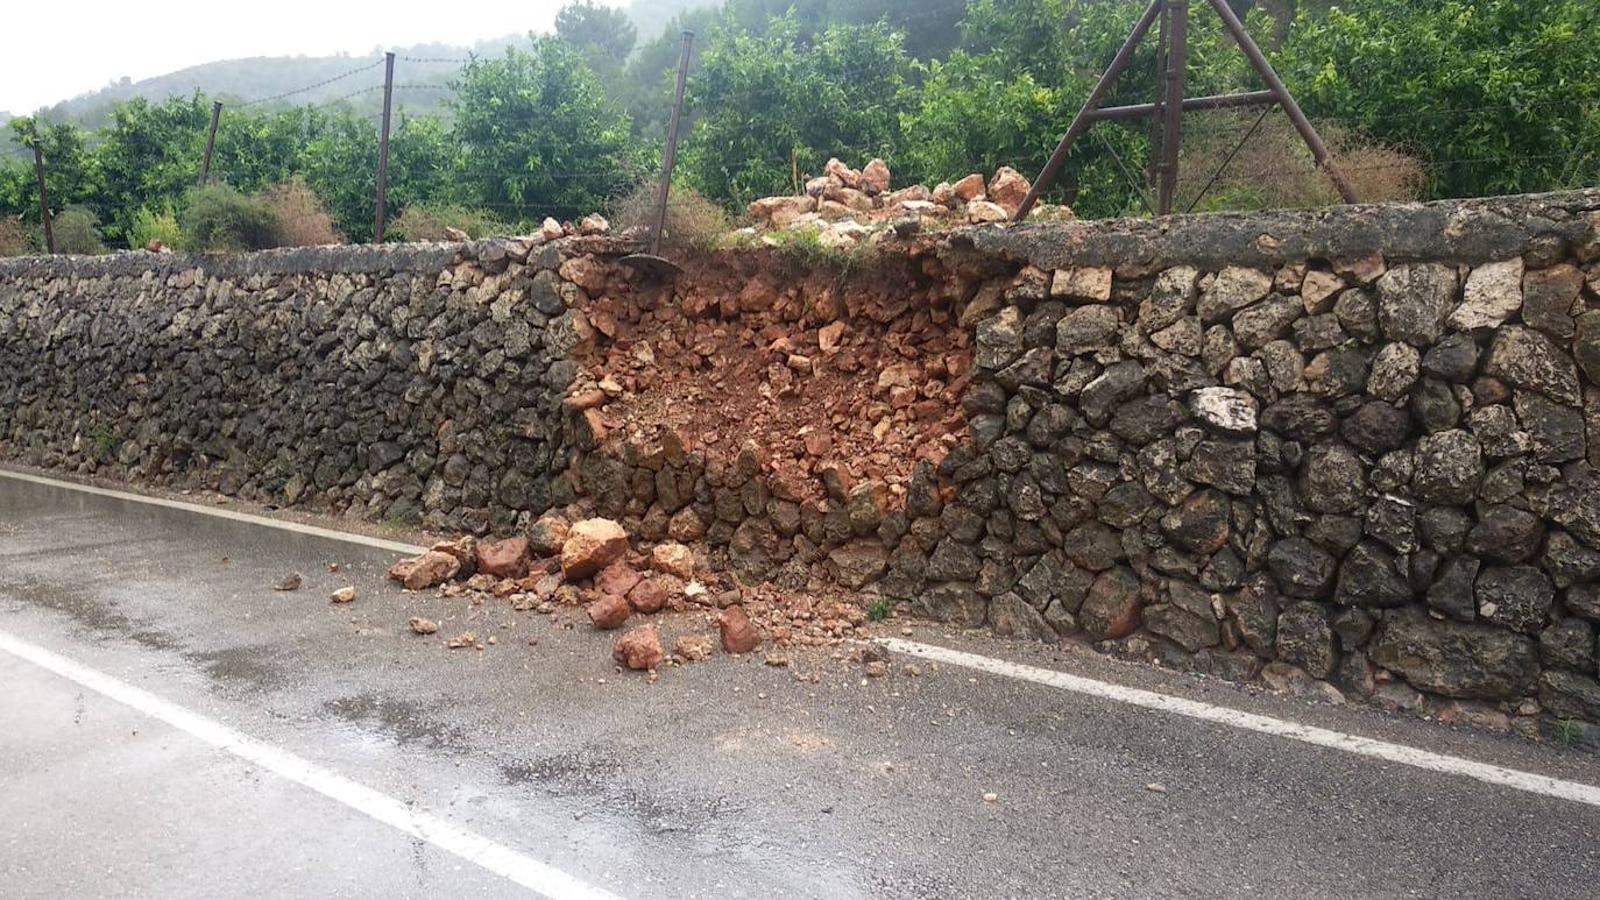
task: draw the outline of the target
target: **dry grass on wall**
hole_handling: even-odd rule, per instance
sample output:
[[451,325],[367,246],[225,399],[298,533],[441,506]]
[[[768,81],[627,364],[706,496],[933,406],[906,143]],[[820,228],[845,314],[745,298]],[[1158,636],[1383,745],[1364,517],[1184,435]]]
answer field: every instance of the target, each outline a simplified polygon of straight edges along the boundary
[[330,215],[318,196],[300,176],[294,176],[291,180],[267,187],[261,196],[277,218],[282,246],[314,246],[345,243],[345,238],[334,226]]

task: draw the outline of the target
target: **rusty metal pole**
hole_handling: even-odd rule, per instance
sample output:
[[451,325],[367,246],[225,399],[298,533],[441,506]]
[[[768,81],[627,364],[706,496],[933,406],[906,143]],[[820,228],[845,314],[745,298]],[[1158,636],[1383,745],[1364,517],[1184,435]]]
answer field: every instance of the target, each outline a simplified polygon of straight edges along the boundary
[[1148,124],[1149,153],[1146,170],[1146,191],[1152,190],[1156,187],[1160,170],[1162,106],[1168,39],[1168,25],[1164,1],[1158,32],[1158,38],[1155,62],[1155,96],[1154,111]]
[[1163,114],[1162,147],[1157,213],[1163,216],[1171,214],[1177,186],[1187,55],[1188,0],[1167,0],[1169,41]]
[[685,29],[682,34],[682,45],[676,82],[675,93],[664,152],[661,177],[658,189],[655,216],[650,239],[650,254],[659,256],[666,222],[671,180],[673,173],[681,120],[681,115],[694,32]]
[[1095,86],[1047,162],[1033,183],[1012,221],[1023,221],[1036,203],[1039,195],[1050,186],[1064,164],[1073,142],[1094,122],[1089,113],[1095,109],[1118,75],[1125,69],[1138,45],[1153,23],[1163,6],[1164,0],[1152,0],[1146,11]]
[[395,54],[389,51],[385,56],[385,76],[377,178],[376,215],[374,241],[380,243],[384,240],[386,217],[387,193],[393,81]]
[[51,217],[49,209],[41,142],[38,132],[35,126],[33,145],[36,179],[38,188],[41,219],[47,252],[53,255],[56,251]]
[[201,170],[197,184],[202,188],[207,184],[209,177],[220,116],[223,106],[222,101],[215,101],[213,105],[207,141]]
[[1225,0],[1209,0],[1210,4],[1222,20],[1224,25],[1264,82],[1275,95],[1313,155],[1317,163],[1328,175],[1346,203],[1360,202],[1353,188],[1335,163],[1319,135],[1237,16]]

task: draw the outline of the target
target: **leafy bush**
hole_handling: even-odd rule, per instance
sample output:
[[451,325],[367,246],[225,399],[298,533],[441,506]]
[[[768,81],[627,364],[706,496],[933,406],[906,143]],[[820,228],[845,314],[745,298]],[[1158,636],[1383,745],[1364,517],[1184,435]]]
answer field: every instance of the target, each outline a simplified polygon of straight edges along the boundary
[[488,212],[455,204],[439,203],[415,203],[404,208],[389,226],[388,232],[402,241],[417,242],[435,242],[452,240],[446,229],[462,232],[473,239],[508,233],[513,230]]
[[80,207],[70,207],[53,217],[52,228],[56,253],[79,255],[95,255],[105,253],[106,249],[100,235],[98,217],[90,210]]
[[22,223],[20,217],[10,216],[0,216],[0,257],[9,257],[26,255],[32,252],[32,247]]
[[[690,187],[674,186],[669,197],[666,221],[663,233],[663,246],[696,250],[704,250],[714,248],[732,227],[730,217],[725,210]],[[614,228],[653,227],[657,201],[658,182],[644,182],[623,198],[615,203],[609,213]]]
[[154,241],[168,248],[175,248],[182,243],[182,232],[175,214],[168,208],[156,213],[147,208],[140,208],[133,217],[128,233],[129,247],[134,250],[149,248]]
[[334,226],[330,214],[317,195],[301,176],[296,175],[288,181],[269,186],[262,192],[262,199],[275,216],[279,225],[279,246],[314,246],[344,243],[344,238]]
[[271,206],[261,199],[248,196],[225,184],[215,184],[189,190],[179,217],[185,249],[197,251],[238,251],[267,249],[281,245],[281,226]]

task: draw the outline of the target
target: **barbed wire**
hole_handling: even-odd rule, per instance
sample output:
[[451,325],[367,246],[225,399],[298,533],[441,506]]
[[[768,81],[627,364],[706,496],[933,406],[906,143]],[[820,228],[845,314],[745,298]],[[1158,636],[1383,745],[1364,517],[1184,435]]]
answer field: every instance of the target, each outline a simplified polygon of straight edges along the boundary
[[380,59],[369,64],[350,70],[315,83],[281,93],[244,102],[236,105],[236,109],[246,108],[294,96],[314,90],[377,67],[383,64],[384,60]]

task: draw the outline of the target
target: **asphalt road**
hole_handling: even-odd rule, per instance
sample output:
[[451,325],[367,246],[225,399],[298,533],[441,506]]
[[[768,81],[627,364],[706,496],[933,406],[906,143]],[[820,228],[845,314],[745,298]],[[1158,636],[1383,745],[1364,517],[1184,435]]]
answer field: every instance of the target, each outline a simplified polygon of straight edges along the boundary
[[[400,591],[382,579],[392,551],[0,477],[0,894],[7,897],[528,896],[528,885],[581,885],[627,897],[1352,896],[1595,896],[1600,882],[1600,805],[1402,764],[965,668],[896,656],[890,677],[869,680],[837,650],[792,653],[787,669],[727,657],[662,671],[657,683],[612,668],[609,640],[571,613],[549,616]],[[1081,649],[1036,648],[917,625],[913,639],[1587,785],[1600,785],[1600,758],[1426,722],[1260,694],[1220,682],[1107,660]],[[497,641],[481,650],[445,650],[444,638],[467,628]],[[663,637],[706,627],[698,616],[663,618]],[[412,636],[406,619],[421,613],[442,623],[438,636]],[[275,593],[271,584],[290,570],[306,575],[302,591]],[[330,606],[327,593],[349,583],[360,593],[353,605]]]

